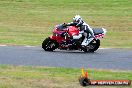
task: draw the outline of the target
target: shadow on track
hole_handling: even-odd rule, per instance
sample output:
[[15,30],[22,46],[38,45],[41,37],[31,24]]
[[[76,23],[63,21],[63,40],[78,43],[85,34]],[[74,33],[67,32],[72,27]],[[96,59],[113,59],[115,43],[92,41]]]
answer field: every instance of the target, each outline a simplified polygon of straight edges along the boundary
[[70,51],[66,50],[59,50],[51,51],[47,51],[41,50],[48,53],[58,53],[56,54],[61,53],[66,54],[64,53],[69,54],[97,54],[97,52],[86,52],[75,50],[68,50]]

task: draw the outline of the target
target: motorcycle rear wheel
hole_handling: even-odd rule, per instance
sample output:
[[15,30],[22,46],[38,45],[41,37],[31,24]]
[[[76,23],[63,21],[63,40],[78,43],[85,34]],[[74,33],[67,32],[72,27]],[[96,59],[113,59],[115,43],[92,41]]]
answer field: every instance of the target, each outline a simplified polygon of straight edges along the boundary
[[90,47],[89,48],[89,52],[93,52],[97,50],[99,48],[100,44],[100,40],[98,38],[97,40],[93,40],[89,45]]
[[82,47],[82,50],[85,52],[93,52],[97,50],[99,48],[100,44],[100,40],[98,38],[97,40],[93,40],[88,46],[84,47]]

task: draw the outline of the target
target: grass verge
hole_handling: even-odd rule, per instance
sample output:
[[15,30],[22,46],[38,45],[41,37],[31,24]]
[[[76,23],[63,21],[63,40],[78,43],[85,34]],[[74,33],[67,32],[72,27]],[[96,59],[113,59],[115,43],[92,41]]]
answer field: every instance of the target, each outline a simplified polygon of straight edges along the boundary
[[[42,67],[24,66],[14,66],[4,65],[0,65],[0,88],[83,88],[79,85],[78,78],[81,74],[81,70],[80,69],[70,68],[56,68]],[[98,70],[88,69],[89,75],[91,79],[127,79],[132,80],[132,71],[116,71]],[[132,88],[132,86],[127,87],[125,86],[112,86],[108,87],[102,86],[101,87],[102,88]],[[92,87],[87,87],[90,88],[94,88],[96,87],[95,86]],[[99,87],[97,86],[96,86],[97,88],[101,88]]]
[[0,44],[7,44],[28,45],[41,45],[43,39],[51,35],[52,29],[54,25],[65,22],[67,23],[71,21],[72,21],[72,17],[77,14],[80,14],[86,23],[94,27],[103,27],[107,29],[108,31],[106,36],[105,39],[103,39],[101,43],[101,47],[117,47],[132,48],[132,19],[132,15],[131,17],[132,11],[132,1],[130,0],[79,0],[0,0]]

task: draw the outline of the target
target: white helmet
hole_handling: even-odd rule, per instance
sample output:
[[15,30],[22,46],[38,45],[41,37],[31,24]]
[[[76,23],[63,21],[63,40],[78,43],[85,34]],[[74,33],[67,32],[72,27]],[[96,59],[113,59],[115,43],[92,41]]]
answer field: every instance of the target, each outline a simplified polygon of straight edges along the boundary
[[78,26],[78,27],[82,25],[84,22],[81,17],[80,15],[75,15],[77,16],[73,17],[73,22],[77,24],[75,25]]
[[73,17],[73,22],[78,22],[82,21],[82,19],[80,15],[77,15]]

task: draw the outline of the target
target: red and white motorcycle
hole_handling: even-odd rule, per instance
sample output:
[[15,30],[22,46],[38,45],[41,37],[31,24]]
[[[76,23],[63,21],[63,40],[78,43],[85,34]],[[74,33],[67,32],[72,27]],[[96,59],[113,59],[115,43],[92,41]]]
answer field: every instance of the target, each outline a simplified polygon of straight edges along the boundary
[[78,27],[72,26],[70,26],[66,27],[62,25],[64,24],[59,24],[61,25],[56,25],[54,29],[53,30],[53,34],[49,37],[45,39],[44,40],[42,43],[42,48],[46,51],[52,51],[58,48],[58,49],[63,50],[81,50],[85,52],[93,52],[97,50],[99,48],[100,44],[100,38],[103,38],[104,37],[106,33],[106,29],[102,28],[93,28],[94,36],[95,34],[96,39],[93,39],[86,47],[82,47],[81,44],[85,37],[84,36],[79,39],[76,42],[74,39],[70,39],[70,37],[74,35],[78,35],[79,31],[77,28]]

